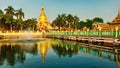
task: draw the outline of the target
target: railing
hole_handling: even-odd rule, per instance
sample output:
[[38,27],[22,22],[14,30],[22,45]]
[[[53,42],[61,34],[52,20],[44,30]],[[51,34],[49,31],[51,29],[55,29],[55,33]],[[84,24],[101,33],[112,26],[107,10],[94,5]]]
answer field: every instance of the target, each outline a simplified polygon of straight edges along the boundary
[[66,36],[64,35],[71,36],[69,35],[74,36],[74,35],[81,36],[92,37],[96,36],[97,37],[112,37],[119,38],[120,36],[120,30],[115,31],[117,30],[112,31],[114,30],[111,30],[107,31],[79,31],[75,32],[71,31],[52,31],[46,34],[49,35],[62,35]]
[[[34,34],[47,35],[56,35],[69,36],[79,36],[92,37],[109,37],[120,38],[120,30],[114,30],[104,31],[100,30],[96,31],[98,30],[94,31],[90,31],[89,30],[85,31],[75,31],[77,32],[71,31],[52,31],[47,33],[41,32],[28,32]],[[22,34],[29,33],[27,32],[0,32],[0,35],[7,35],[5,34],[9,35],[13,35],[18,34],[16,35]]]

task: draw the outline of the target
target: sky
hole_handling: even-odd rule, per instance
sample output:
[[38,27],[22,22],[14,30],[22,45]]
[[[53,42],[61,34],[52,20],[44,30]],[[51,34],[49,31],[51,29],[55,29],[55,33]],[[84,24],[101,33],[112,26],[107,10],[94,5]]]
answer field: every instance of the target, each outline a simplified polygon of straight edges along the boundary
[[4,12],[4,9],[8,7],[8,6],[12,6],[15,10],[16,9],[22,8],[24,13],[25,13],[25,19],[33,18],[37,18],[37,20],[39,16],[41,11],[41,7],[43,6],[45,7],[45,11],[48,21],[51,22],[59,15],[57,14],[63,14],[63,13],[75,15],[79,17],[81,21],[85,21],[87,19],[92,19],[96,17],[104,18],[102,19],[106,22],[109,22],[113,20],[117,15],[119,10],[120,10],[120,0],[0,0],[0,10],[1,8]]

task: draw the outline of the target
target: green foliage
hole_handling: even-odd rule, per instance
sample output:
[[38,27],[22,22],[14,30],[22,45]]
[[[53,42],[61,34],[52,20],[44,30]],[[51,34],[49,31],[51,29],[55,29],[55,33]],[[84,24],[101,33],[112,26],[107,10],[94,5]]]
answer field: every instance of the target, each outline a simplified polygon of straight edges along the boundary
[[18,9],[20,10],[16,10],[17,13],[14,15],[18,18],[16,19],[22,19],[22,16],[24,19],[24,11],[23,13],[22,8]]
[[[57,27],[55,26],[59,27],[59,30],[61,30],[61,28],[64,29],[69,30],[73,29],[71,30],[81,29],[85,27],[90,28],[88,29],[93,29],[93,25],[92,27],[93,23],[104,23],[103,19],[98,17],[96,17],[92,19],[86,19],[86,21],[80,21],[80,18],[76,16],[74,16],[71,14],[66,15],[68,14],[60,14],[62,15],[59,14],[57,18],[56,16],[56,18],[52,23],[51,25],[54,27]],[[68,29],[66,29],[66,28],[67,28]]]
[[4,12],[0,9],[0,19],[4,16]]
[[11,6],[7,6],[9,7],[5,9],[6,13],[5,15],[9,17],[9,16],[12,17],[14,16],[15,12],[13,11],[15,11],[13,7]]
[[82,21],[80,21],[77,26],[78,28],[79,29],[80,29],[86,26],[86,22]]
[[95,17],[93,20],[93,22],[104,23],[103,19],[98,17]]
[[53,21],[51,25],[54,27],[57,27],[55,26],[59,27],[59,30],[68,28],[69,29],[73,28],[77,28],[78,23],[79,21],[79,17],[71,15],[72,14],[65,15],[67,14],[60,14],[62,15],[58,15],[58,17]]
[[56,25],[59,29],[60,31],[62,27],[63,29],[65,25],[66,27],[66,14],[60,14],[62,15],[58,15],[57,18],[53,21],[51,25],[54,27],[56,27]]
[[15,10],[12,6],[8,6],[5,10],[4,8],[5,13],[5,15],[1,9],[0,10],[0,29],[1,31],[5,31],[8,30],[6,31],[12,30],[10,31],[15,30],[16,30],[16,31],[25,29],[30,28],[32,28],[30,29],[34,31],[34,28],[36,28],[36,25],[37,21],[36,20],[38,19],[34,18],[28,19],[24,21],[23,19],[24,17],[24,12],[22,10],[22,8],[21,8],[17,10]]
[[92,19],[86,19],[86,21],[80,21],[77,27],[79,28],[77,29],[81,29],[85,27],[86,27],[90,29],[93,29],[93,25],[92,27],[93,23],[104,23],[103,19],[98,17],[96,17]]
[[113,22],[107,22],[107,24],[111,24]]
[[87,19],[86,22],[86,27],[90,29],[92,29],[92,24],[94,23],[93,20]]

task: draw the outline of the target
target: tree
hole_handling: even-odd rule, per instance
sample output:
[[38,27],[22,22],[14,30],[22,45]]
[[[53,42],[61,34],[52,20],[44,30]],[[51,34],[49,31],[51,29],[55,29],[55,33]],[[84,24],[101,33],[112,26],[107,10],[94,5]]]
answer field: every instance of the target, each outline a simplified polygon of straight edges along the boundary
[[13,17],[10,17],[10,16],[6,18],[6,21],[7,27],[8,25],[11,32],[13,28],[12,27],[14,23],[13,20],[14,22]]
[[66,23],[66,14],[62,14],[61,17],[62,18],[61,21],[62,25],[61,23],[61,27],[65,29]]
[[13,21],[13,19],[14,13],[15,15],[14,11],[15,11],[13,7],[11,6],[7,6],[9,7],[5,9],[6,13],[5,16],[6,14],[6,22],[9,26],[10,24],[10,31],[12,31],[12,27],[14,19]]
[[93,19],[93,22],[104,23],[104,20],[102,18],[96,17]]
[[66,25],[66,14],[60,14],[62,15],[58,15],[58,16],[52,23],[52,27],[54,23],[54,26],[58,26],[59,27],[59,31],[61,31],[61,26],[63,29]]
[[86,26],[86,22],[82,21],[80,21],[77,26],[78,28],[79,29],[80,29]]
[[110,25],[112,23],[113,22],[109,22],[105,23]]
[[86,27],[90,29],[92,29],[92,24],[94,23],[93,20],[87,19],[86,22]]
[[78,18],[80,17],[74,16],[74,23],[75,29],[74,27],[75,31],[77,29],[77,25],[78,25],[80,19]]
[[4,24],[3,20],[4,14],[2,10],[0,8],[0,31],[3,27],[4,25],[3,22]]
[[0,20],[0,29],[1,31],[4,30],[5,26],[6,18],[3,16]]
[[23,17],[24,19],[24,11],[23,13],[22,8],[18,9],[20,10],[15,10],[18,12],[14,15],[18,18],[16,19],[22,20]]
[[32,27],[32,31],[36,30],[35,29],[36,23],[37,23],[37,19],[36,18],[32,18],[31,21]]
[[56,19],[54,20],[53,21],[51,24],[52,27],[56,27],[57,25],[57,20]]
[[32,26],[31,21],[32,20],[28,19],[24,21],[24,25],[26,29],[30,28]]
[[13,7],[11,6],[7,6],[9,7],[5,9],[6,13],[6,16],[10,17],[8,16],[13,17],[15,13],[13,12],[15,11]]
[[23,30],[24,20],[23,22],[24,15],[24,11],[23,13],[22,8],[18,9],[20,10],[16,10],[16,14],[14,15],[18,18],[17,19],[18,24],[20,27],[21,32]]
[[37,19],[36,18],[33,18],[25,20],[24,24],[26,28],[32,29],[32,31],[34,31],[36,27],[35,28],[37,21]]
[[22,19],[18,19],[17,21],[17,25],[20,27],[20,31],[22,31],[23,30],[24,22]]
[[69,26],[69,32],[71,29],[72,26],[73,28],[74,17],[70,14],[68,14],[66,18],[67,21]]
[[4,16],[4,12],[0,9],[0,19]]

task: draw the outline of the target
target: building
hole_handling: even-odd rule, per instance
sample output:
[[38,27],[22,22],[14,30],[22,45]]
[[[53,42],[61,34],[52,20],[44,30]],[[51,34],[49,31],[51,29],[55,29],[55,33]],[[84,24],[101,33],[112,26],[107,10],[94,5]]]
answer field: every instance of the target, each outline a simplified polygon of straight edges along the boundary
[[117,15],[113,21],[112,22],[108,24],[104,23],[94,23],[93,26],[95,30],[101,29],[102,30],[120,30],[120,10]]
[[47,30],[52,29],[52,27],[48,21],[47,22],[47,18],[44,10],[44,6],[42,6],[41,13],[38,20],[37,25],[37,27],[40,32],[45,31],[49,31]]

